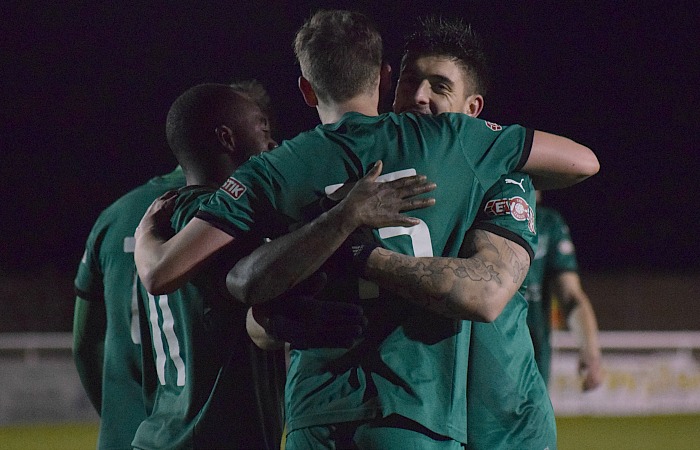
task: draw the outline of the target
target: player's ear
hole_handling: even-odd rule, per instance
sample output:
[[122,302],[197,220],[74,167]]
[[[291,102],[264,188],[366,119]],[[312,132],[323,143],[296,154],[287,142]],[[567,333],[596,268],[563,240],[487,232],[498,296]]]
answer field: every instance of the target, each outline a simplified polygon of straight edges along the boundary
[[298,81],[298,85],[304,99],[307,105],[311,107],[316,107],[318,104],[318,100],[312,86],[307,79],[302,76],[300,76]]
[[235,139],[233,131],[228,126],[224,125],[219,125],[215,130],[216,136],[219,143],[224,147],[231,151],[235,150]]
[[465,108],[464,113],[472,117],[478,117],[483,110],[484,102],[483,96],[479,94],[473,94],[467,98],[465,104]]

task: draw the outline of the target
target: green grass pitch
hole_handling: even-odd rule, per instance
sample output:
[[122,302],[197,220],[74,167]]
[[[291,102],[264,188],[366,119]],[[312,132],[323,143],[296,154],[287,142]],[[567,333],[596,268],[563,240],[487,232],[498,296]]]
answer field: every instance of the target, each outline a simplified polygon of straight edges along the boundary
[[[613,417],[561,417],[557,419],[559,442],[559,450],[589,450],[594,449],[617,450],[657,450],[662,449],[685,450],[700,450],[700,415],[669,415],[667,416]],[[0,427],[0,450],[42,450],[46,449],[59,450],[88,450],[95,449],[97,436],[97,423],[82,424],[9,426]]]
[[594,449],[617,450],[700,450],[700,415],[667,415],[663,416],[605,417],[557,417],[558,442],[559,450],[585,450]]

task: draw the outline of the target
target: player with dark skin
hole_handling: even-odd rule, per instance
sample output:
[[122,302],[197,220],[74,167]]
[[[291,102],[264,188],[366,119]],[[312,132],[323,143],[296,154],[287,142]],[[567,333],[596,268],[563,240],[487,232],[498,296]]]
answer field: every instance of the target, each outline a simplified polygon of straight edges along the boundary
[[[157,298],[139,291],[143,318],[148,321],[142,332],[145,398],[150,407],[147,415],[134,433],[130,448],[174,448],[229,445],[275,449],[280,438],[284,418],[278,407],[284,380],[284,356],[276,353],[258,354],[245,333],[244,320],[246,309],[228,307],[234,304],[213,278],[216,270],[207,270],[199,274],[182,289]],[[200,201],[205,200],[230,172],[251,156],[274,148],[277,144],[271,137],[267,116],[250,93],[225,84],[207,83],[190,88],[177,98],[169,111],[166,126],[168,142],[185,176],[186,186],[174,192],[178,200],[172,225],[180,228]],[[221,399],[251,403],[268,410],[265,415],[248,414],[239,417],[234,410],[224,406]],[[255,370],[263,371],[267,376],[255,377]],[[221,321],[227,324],[225,332],[221,330]],[[238,425],[221,425],[220,420]]]

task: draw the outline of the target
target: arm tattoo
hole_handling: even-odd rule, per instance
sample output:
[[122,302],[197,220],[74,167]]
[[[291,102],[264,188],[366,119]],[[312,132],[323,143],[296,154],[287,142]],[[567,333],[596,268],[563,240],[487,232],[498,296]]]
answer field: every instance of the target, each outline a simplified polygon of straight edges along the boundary
[[468,253],[466,256],[472,255],[472,259],[482,260],[475,254],[479,251],[489,256],[489,260],[505,262],[499,266],[502,271],[508,271],[512,279],[513,283],[521,285],[529,269],[529,257],[522,247],[511,240],[499,238],[494,242],[493,235],[482,230],[476,230],[469,235],[473,237],[465,243]]
[[469,232],[459,257],[446,257],[412,258],[378,248],[383,257],[382,262],[377,267],[381,284],[415,303],[435,311],[452,316],[463,317],[464,307],[474,308],[489,301],[489,292],[506,287],[509,279],[518,286],[522,283],[529,268],[529,257],[524,248],[514,242],[481,230]]

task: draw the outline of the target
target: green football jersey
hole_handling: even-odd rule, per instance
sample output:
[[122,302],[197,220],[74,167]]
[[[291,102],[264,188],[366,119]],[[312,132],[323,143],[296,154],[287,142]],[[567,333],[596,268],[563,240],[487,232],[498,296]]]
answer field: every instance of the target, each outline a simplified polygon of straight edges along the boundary
[[[149,375],[146,385],[153,399],[152,413],[143,421],[134,438],[133,447],[140,449],[186,448],[217,448],[279,450],[283,426],[283,395],[285,371],[284,351],[261,351],[249,338],[246,329],[246,306],[223,294],[225,274],[235,262],[234,254],[225,251],[217,256],[183,287],[166,295],[152,296],[140,287],[151,334],[144,338],[144,372]],[[172,220],[173,229],[181,230],[202,204],[212,193],[213,189],[189,185],[180,190]]]
[[525,297],[529,305],[529,310],[527,320],[535,351],[537,364],[544,379],[548,383],[550,374],[551,354],[550,336],[551,332],[551,308],[552,294],[549,290],[549,281],[559,273],[569,271],[578,272],[578,267],[574,246],[570,237],[569,228],[560,214],[551,208],[537,206],[537,212],[536,223],[539,235],[539,243],[532,263],[524,284],[528,286]]
[[[554,413],[545,383],[539,374],[527,323],[528,305],[524,297],[525,286],[523,285],[495,321],[489,323],[473,322],[469,352],[469,364],[467,376],[467,411],[468,449],[478,450],[543,449],[556,450],[556,427]],[[515,173],[504,176],[487,192],[474,227],[500,235],[526,248],[532,257],[537,244],[535,212],[535,191],[529,176],[523,173]]]
[[[237,237],[250,230],[273,239],[314,218],[314,204],[337,184],[357,180],[378,160],[384,161],[384,180],[418,173],[437,183],[437,189],[431,193],[438,203],[433,207],[410,213],[422,222],[411,228],[395,227],[375,230],[375,236],[388,249],[415,256],[457,256],[465,234],[472,224],[484,194],[502,175],[520,168],[528,158],[533,132],[517,125],[503,126],[459,114],[428,116],[386,114],[374,117],[348,112],[336,123],[323,125],[283,143],[276,149],[252,158],[234,173],[197,215]],[[364,340],[351,349],[293,349],[285,393],[288,429],[367,419],[398,414],[417,422],[434,432],[466,443],[466,381],[470,323],[446,318],[429,312],[387,292],[366,290],[365,283],[349,283],[330,277],[333,282],[324,293],[329,298],[361,302],[370,321]]]
[[179,188],[185,184],[185,177],[180,167],[169,174],[154,178],[120,198],[100,214],[88,237],[85,252],[79,265],[74,283],[77,296],[91,302],[103,302],[106,313],[106,327],[104,341],[101,418],[98,442],[98,448],[109,449],[129,449],[135,431],[146,415],[142,391],[141,341],[137,300],[134,294],[136,271],[133,257],[134,245],[134,232],[147,208],[159,196],[169,190]]

